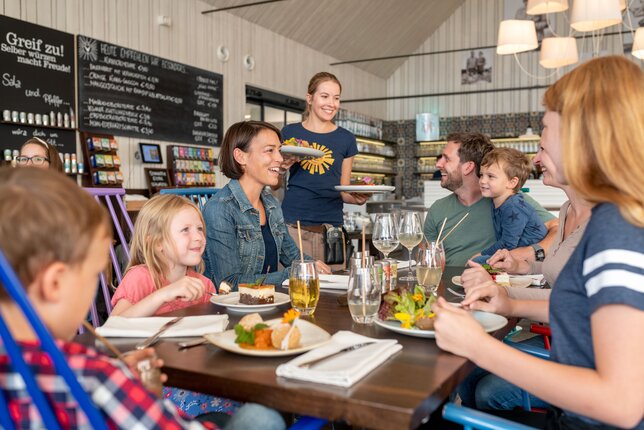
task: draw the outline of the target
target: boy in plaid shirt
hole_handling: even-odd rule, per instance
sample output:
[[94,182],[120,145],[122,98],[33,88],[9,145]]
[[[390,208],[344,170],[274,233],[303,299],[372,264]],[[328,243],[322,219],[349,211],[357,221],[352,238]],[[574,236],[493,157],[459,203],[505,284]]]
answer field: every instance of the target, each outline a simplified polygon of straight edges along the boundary
[[[155,352],[150,348],[127,355],[127,363],[107,357],[90,348],[71,342],[95,297],[98,275],[107,265],[108,248],[112,238],[111,229],[106,211],[85,192],[63,175],[54,171],[31,168],[18,169],[0,168],[0,246],[26,289],[32,305],[54,337],[81,384],[103,416],[109,428],[128,429],[188,429],[217,428],[214,424],[185,420],[172,404],[146,389],[132,370],[138,361],[152,357]],[[23,349],[23,355],[30,366],[63,428],[90,428],[87,418],[77,405],[62,378],[58,376],[48,356],[41,351],[36,337],[22,312],[0,287],[0,310],[12,333]],[[13,369],[2,344],[0,344],[0,388],[7,399],[11,418],[19,428],[45,428],[21,378]],[[225,429],[253,428],[260,425],[276,429],[285,427],[278,413],[258,405],[247,404],[226,424]],[[162,366],[159,359],[154,365]]]

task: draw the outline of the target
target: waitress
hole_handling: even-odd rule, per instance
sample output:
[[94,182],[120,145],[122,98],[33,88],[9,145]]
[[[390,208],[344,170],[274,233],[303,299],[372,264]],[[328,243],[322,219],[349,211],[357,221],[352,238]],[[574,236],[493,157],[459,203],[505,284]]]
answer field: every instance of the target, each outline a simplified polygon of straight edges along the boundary
[[[282,206],[285,220],[289,225],[289,231],[292,235],[296,234],[293,227],[299,219],[302,226],[318,227],[326,223],[337,227],[343,225],[343,203],[363,205],[369,196],[365,194],[340,192],[333,188],[338,185],[349,185],[354,157],[358,152],[355,136],[347,130],[336,125],[332,122],[338,112],[342,87],[337,77],[330,73],[321,72],[314,75],[309,82],[306,98],[307,104],[303,122],[286,125],[282,130],[283,144],[288,145],[296,142],[323,151],[324,155],[318,158],[299,161],[290,158],[281,165],[283,169],[290,168],[286,191]],[[311,249],[304,245],[304,251],[316,258],[323,258],[315,245],[322,244],[321,229],[309,228],[317,238],[311,237],[310,230],[307,238]]]

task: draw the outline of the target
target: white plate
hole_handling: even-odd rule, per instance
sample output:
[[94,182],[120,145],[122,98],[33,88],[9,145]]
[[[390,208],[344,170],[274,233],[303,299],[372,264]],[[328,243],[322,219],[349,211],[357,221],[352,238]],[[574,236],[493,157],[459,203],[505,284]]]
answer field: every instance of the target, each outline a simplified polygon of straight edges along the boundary
[[[478,311],[474,311],[473,314],[474,318],[482,325],[486,332],[491,332],[499,329],[503,327],[507,324],[508,320],[504,317],[496,314]],[[436,333],[432,330],[406,329],[400,328],[400,321],[384,321],[377,318],[375,321],[376,324],[386,329],[406,335],[425,338],[434,338]]]
[[[532,278],[528,277],[514,276],[510,274],[510,281],[511,287],[520,288],[526,288],[532,284]],[[453,276],[452,281],[455,285],[462,286],[461,276]]]
[[210,300],[213,303],[225,307],[231,311],[241,313],[264,312],[269,311],[280,305],[290,302],[290,298],[287,294],[276,292],[274,296],[274,303],[270,304],[249,305],[241,304],[239,302],[239,292],[230,292],[232,293],[212,296]]
[[[244,355],[254,356],[273,357],[285,356],[299,354],[310,350],[326,343],[331,339],[331,335],[323,329],[305,320],[299,319],[296,323],[301,333],[300,347],[295,349],[285,350],[262,350],[242,348],[234,341],[236,337],[234,329],[219,333],[208,334],[204,336],[209,341],[220,348],[228,351]],[[269,325],[279,323],[282,319],[274,319],[264,322]]]
[[290,145],[283,145],[280,149],[280,153],[294,155],[304,157],[311,157],[316,158],[324,156],[324,152],[321,150],[308,147],[302,147]]
[[334,187],[337,191],[349,192],[364,193],[372,193],[391,192],[395,190],[395,186],[377,185],[339,185]]

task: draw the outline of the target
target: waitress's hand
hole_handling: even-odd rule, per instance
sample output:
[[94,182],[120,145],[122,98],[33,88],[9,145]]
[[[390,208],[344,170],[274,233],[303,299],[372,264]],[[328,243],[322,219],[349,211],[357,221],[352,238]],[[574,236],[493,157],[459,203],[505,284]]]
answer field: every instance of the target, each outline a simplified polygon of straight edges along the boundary
[[280,165],[280,171],[284,173],[289,170],[292,165],[300,161],[300,157],[295,156],[288,154],[283,154],[283,160],[281,164]]
[[319,274],[330,274],[332,273],[330,267],[320,260],[317,260],[316,263],[316,268]]
[[360,205],[365,204],[371,195],[363,193],[355,193],[341,192],[342,200],[346,203]]

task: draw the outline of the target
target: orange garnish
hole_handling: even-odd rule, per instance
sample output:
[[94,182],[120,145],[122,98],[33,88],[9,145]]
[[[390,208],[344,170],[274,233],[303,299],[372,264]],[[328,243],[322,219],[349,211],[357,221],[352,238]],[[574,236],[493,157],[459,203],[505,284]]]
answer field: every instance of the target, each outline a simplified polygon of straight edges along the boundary
[[292,323],[294,320],[300,316],[300,312],[294,309],[289,309],[284,315],[282,321],[284,323]]
[[258,349],[273,349],[271,339],[272,329],[265,329],[257,330],[254,334],[254,341],[255,339],[254,347]]

